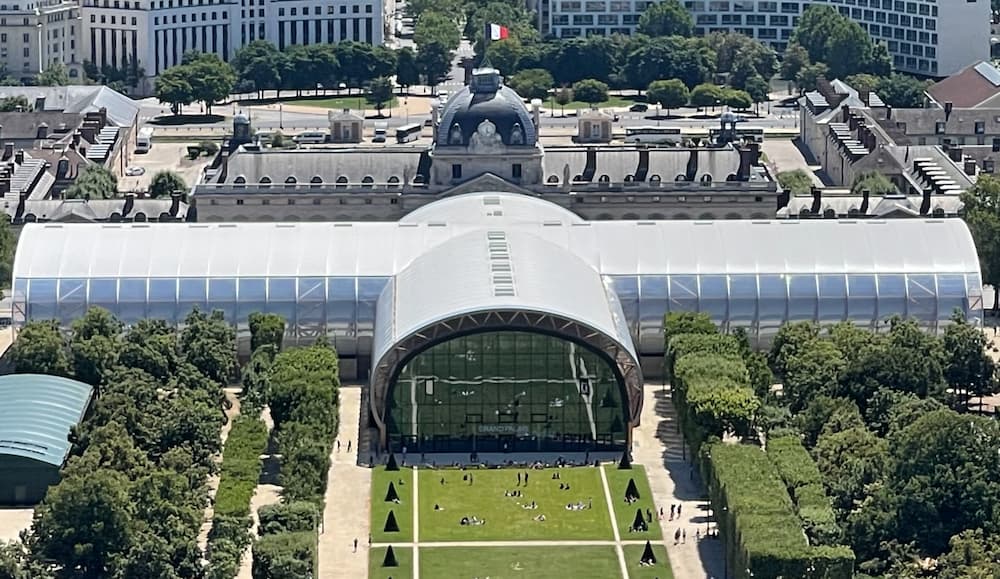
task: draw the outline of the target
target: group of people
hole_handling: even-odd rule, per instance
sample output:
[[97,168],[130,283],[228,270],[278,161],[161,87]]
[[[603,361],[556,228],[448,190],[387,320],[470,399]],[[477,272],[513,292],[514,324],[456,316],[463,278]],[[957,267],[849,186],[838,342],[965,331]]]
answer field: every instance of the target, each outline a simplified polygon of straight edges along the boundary
[[465,526],[476,526],[485,525],[485,519],[480,519],[475,516],[470,517],[466,516],[460,520],[460,525]]
[[578,511],[592,509],[592,497],[586,505],[581,501],[579,501],[576,503],[568,503],[565,508],[570,511]]
[[507,497],[521,497],[523,496],[520,490],[505,490],[504,492],[504,496]]
[[534,510],[538,508],[536,503],[537,502],[533,501],[529,504],[525,504],[521,505],[522,510],[523,509],[530,510]]

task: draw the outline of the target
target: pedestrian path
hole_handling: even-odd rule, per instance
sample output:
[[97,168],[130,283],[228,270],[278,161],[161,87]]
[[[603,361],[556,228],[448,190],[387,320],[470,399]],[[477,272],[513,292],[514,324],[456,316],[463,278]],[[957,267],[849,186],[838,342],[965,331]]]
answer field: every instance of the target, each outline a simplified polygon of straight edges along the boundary
[[[682,514],[672,520],[665,518],[661,521],[665,545],[675,577],[687,579],[723,577],[725,573],[724,555],[721,541],[714,539],[698,539],[698,535],[704,536],[709,527],[708,504],[700,477],[688,460],[674,407],[671,400],[669,388],[661,385],[647,384],[644,390],[644,404],[641,417],[641,426],[633,431],[633,463],[644,465],[656,504],[666,512],[674,505],[679,505]],[[687,539],[677,545],[674,538],[678,531],[686,533]]]
[[[324,501],[325,505],[319,539],[319,577],[323,579],[362,579],[368,577],[368,559],[370,530],[369,515],[371,472],[369,468],[359,466],[357,460],[357,434],[359,430],[361,407],[361,387],[345,386],[340,389],[340,449],[334,444],[330,458],[331,463]],[[351,451],[346,450],[350,441]]]

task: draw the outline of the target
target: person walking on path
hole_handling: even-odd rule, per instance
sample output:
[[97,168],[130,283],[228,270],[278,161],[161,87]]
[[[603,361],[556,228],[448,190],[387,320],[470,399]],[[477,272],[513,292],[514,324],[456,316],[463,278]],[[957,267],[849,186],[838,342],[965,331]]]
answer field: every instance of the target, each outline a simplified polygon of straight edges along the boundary
[[347,447],[347,452],[349,453],[351,452],[352,442],[351,440],[348,440]]
[[337,452],[340,452],[341,444],[338,438],[336,441],[336,448]]
[[357,538],[354,538],[353,545],[353,552],[355,553],[357,552],[358,540]]
[[682,504],[678,503],[677,506],[677,517],[679,518],[681,515]]
[[517,474],[517,486],[520,486],[521,484],[522,475],[519,471]]
[[526,471],[524,474],[524,481],[525,487],[528,483],[528,474]]
[[682,531],[682,543],[686,543],[686,529],[685,529],[683,530]]
[[677,545],[680,539],[681,535],[681,531],[682,530],[678,529],[675,531],[674,540],[674,544]]

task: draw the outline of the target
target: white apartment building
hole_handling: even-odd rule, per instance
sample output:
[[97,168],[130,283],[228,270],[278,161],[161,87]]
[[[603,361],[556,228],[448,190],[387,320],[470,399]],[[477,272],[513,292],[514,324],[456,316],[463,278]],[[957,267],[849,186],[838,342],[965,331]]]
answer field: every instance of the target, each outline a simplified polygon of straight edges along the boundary
[[80,10],[78,3],[71,0],[0,0],[0,64],[4,65],[10,75],[23,81],[29,80],[53,62],[62,62],[68,68],[71,78],[81,77],[83,56],[81,41]]
[[257,39],[266,39],[280,48],[295,44],[329,43],[352,40],[374,44],[382,44],[386,21],[381,0],[82,0],[84,29],[87,47],[85,58],[99,66],[107,65],[118,68],[138,61],[146,76],[137,92],[147,94],[153,91],[153,78],[165,69],[180,63],[184,53],[191,50],[218,54],[224,60],[230,60],[239,48]]
[[[934,77],[950,75],[977,61],[990,59],[990,0],[681,0],[694,19],[696,34],[724,31],[738,32],[768,43],[779,51],[784,50],[804,9],[811,4],[822,3],[829,4],[864,27],[876,42],[885,42],[897,70]],[[649,0],[539,0],[539,29],[542,34],[562,38],[581,36],[633,33],[644,10],[653,2]]]

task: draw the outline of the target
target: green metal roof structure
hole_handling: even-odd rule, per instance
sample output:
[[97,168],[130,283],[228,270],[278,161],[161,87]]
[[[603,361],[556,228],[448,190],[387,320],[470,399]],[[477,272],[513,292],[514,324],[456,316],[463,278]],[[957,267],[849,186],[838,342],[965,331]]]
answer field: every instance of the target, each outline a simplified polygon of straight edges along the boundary
[[22,456],[61,468],[70,448],[68,437],[71,428],[82,420],[91,400],[93,389],[90,385],[66,378],[36,374],[13,374],[0,377],[0,455]]

